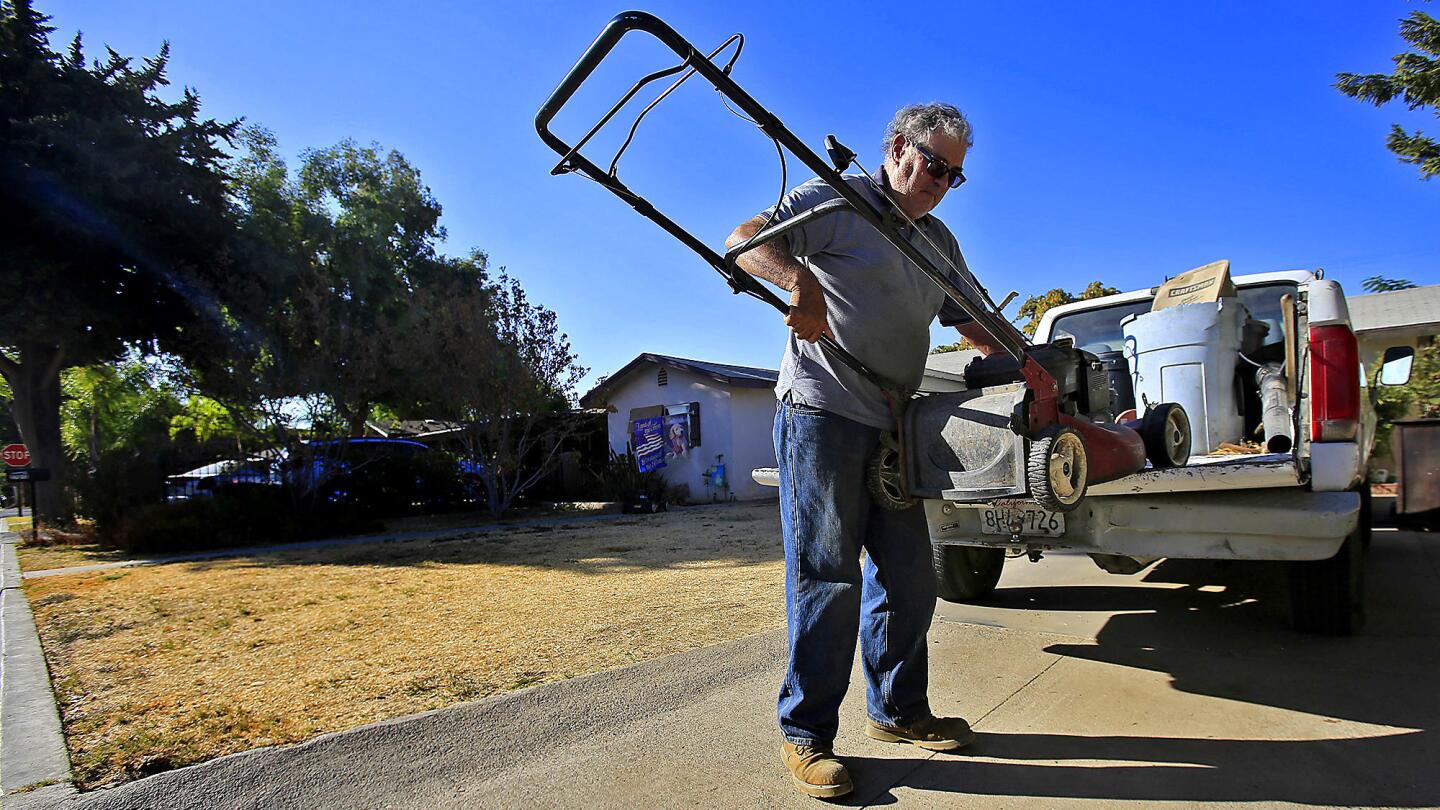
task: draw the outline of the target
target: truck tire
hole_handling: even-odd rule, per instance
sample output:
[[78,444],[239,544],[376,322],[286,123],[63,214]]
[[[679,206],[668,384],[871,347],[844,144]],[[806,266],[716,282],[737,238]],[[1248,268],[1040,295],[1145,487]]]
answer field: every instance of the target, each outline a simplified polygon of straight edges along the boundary
[[1000,548],[987,548],[957,545],[937,545],[933,546],[933,560],[939,597],[950,602],[969,602],[983,600],[993,593],[1000,577],[1005,559],[1005,550]]
[[1292,614],[1293,625],[1300,632],[1347,637],[1359,631],[1364,624],[1364,558],[1369,539],[1371,525],[1367,500],[1362,493],[1362,508],[1356,529],[1346,538],[1336,555],[1326,560],[1293,562],[1289,564]]

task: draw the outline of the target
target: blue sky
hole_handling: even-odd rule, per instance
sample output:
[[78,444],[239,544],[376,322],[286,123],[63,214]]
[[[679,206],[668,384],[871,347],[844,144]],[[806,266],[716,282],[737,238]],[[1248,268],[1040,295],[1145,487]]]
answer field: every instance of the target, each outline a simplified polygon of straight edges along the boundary
[[[997,300],[1013,288],[1024,296],[1059,286],[1077,290],[1093,279],[1131,290],[1216,259],[1229,258],[1235,274],[1321,266],[1354,294],[1371,274],[1440,284],[1440,181],[1425,182],[1383,148],[1389,124],[1440,131],[1430,114],[1359,104],[1331,88],[1336,71],[1386,72],[1401,47],[1396,21],[1413,9],[1440,10],[1416,2],[898,4],[741,2],[644,5],[706,51],[738,31],[748,38],[735,78],[814,149],[833,132],[873,169],[883,128],[897,107],[913,101],[946,100],[964,109],[977,131],[964,185],[936,210],[958,236],[970,265]],[[534,299],[555,310],[590,373],[581,391],[643,351],[777,368],[785,332],[776,312],[748,298],[732,296],[717,275],[680,244],[589,180],[548,175],[557,158],[534,134],[534,113],[620,4],[584,2],[479,3],[275,2],[40,2],[39,10],[52,15],[57,47],[82,29],[93,57],[106,43],[125,55],[146,56],[171,41],[171,81],[198,89],[207,116],[245,119],[273,130],[289,156],[348,137],[400,150],[417,166],[443,206],[449,254],[479,248],[521,280]],[[647,118],[620,169],[623,180],[716,248],[735,224],[774,202],[781,181],[774,149],[753,127],[729,115],[704,83],[694,80]],[[671,63],[662,49],[634,36],[553,125],[573,141],[641,74]],[[593,156],[609,156],[628,126],[627,118],[601,138]],[[810,176],[792,160],[790,186]],[[955,339],[937,325],[934,343]]]

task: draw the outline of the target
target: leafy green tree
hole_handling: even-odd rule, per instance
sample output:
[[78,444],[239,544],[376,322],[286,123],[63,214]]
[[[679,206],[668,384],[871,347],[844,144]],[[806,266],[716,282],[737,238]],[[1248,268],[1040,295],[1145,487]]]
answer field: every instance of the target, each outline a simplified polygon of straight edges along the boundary
[[104,451],[163,443],[171,417],[181,409],[176,392],[160,378],[159,372],[135,352],[119,362],[73,367],[62,372],[61,436],[67,454],[72,460],[83,461],[89,469],[94,469]]
[[50,48],[48,18],[34,9],[30,0],[0,0],[0,288],[6,289],[7,305],[0,313],[0,373],[12,389],[14,418],[38,466],[52,469],[53,482],[38,489],[37,512],[43,521],[65,520],[71,512],[61,434],[62,369],[112,360],[136,342],[201,357],[220,354],[222,307],[214,295],[217,280],[229,273],[225,253],[231,231],[222,177],[217,170],[222,156],[220,145],[236,127],[200,117],[198,96],[188,87],[177,102],[163,101],[157,90],[167,84],[168,45],[139,64],[110,50],[105,59],[88,64],[78,34],[63,56]]
[[1119,293],[1118,289],[1106,286],[1098,281],[1092,281],[1077,295],[1060,288],[1055,288],[1043,294],[1029,297],[1020,306],[1016,320],[1023,318],[1029,318],[1020,329],[1029,337],[1034,337],[1040,321],[1046,312],[1053,307],[1084,300],[1089,300]]
[[1418,349],[1412,369],[1411,379],[1406,387],[1410,389],[1416,406],[1415,416],[1419,418],[1440,418],[1440,347],[1433,343]]
[[[576,385],[588,370],[580,365],[566,335],[559,331],[556,313],[530,301],[520,284],[503,271],[493,284],[480,275],[469,279],[457,277],[451,286],[436,286],[417,297],[417,310],[428,314],[414,357],[419,366],[418,409],[464,425],[460,439],[483,487],[488,510],[498,516],[511,507],[517,497],[544,478],[553,465],[565,441],[581,424],[570,415]],[[484,256],[473,255],[469,266],[483,272]]]
[[167,358],[145,357],[133,348],[121,361],[68,368],[62,374],[61,432],[66,452],[78,468],[72,478],[79,510],[107,529],[130,508],[163,499],[166,473],[195,466],[204,449],[186,438],[176,442],[170,435],[170,421],[183,410],[180,390],[174,385]]
[[[573,421],[561,418],[583,373],[553,312],[530,301],[517,281],[505,274],[492,280],[484,253],[452,258],[438,252],[445,233],[438,223],[441,209],[415,168],[397,152],[343,142],[335,148],[305,152],[298,173],[289,172],[270,133],[253,127],[240,133],[247,150],[230,167],[247,252],[278,268],[279,281],[265,288],[232,290],[235,320],[262,337],[258,349],[226,377],[213,374],[199,386],[233,413],[248,410],[296,454],[308,452],[297,436],[298,422],[313,436],[327,429],[358,436],[367,417],[378,410],[413,418],[433,418],[468,424],[463,436],[493,512],[502,512],[545,474]],[[304,406],[306,418],[294,420],[296,402]]]
[[213,445],[222,443],[233,446],[236,458],[244,458],[247,444],[254,434],[253,426],[261,422],[259,414],[253,411],[242,411],[238,413],[218,400],[199,394],[192,394],[186,398],[179,412],[172,416],[169,423],[169,434],[172,440],[188,435],[201,445]]
[[[401,153],[345,141],[332,148],[304,152],[299,171],[292,175],[278,153],[272,133],[250,127],[240,134],[247,151],[230,166],[246,250],[258,261],[279,269],[276,280],[260,288],[240,279],[230,297],[238,303],[232,313],[239,327],[260,337],[246,367],[233,367],[229,401],[248,393],[271,397],[318,397],[350,435],[359,435],[374,405],[405,398],[413,376],[411,338],[423,314],[414,309],[415,292],[460,270],[436,251],[446,232],[438,223],[442,208]],[[207,391],[225,387],[220,376],[210,376]]]
[[962,337],[961,340],[951,344],[944,344],[934,347],[929,354],[942,354],[972,350],[974,347],[969,339]]
[[13,410],[13,394],[7,381],[0,375],[0,411],[4,411],[0,418],[0,439],[7,443],[20,442],[21,438],[15,426]]
[[[1377,419],[1376,436],[1376,447],[1387,446],[1392,435],[1394,421],[1412,418],[1429,418],[1440,417],[1440,347],[1433,342],[1416,348],[1409,381],[1403,386],[1378,386],[1375,395],[1375,407]],[[1378,360],[1369,373],[1372,381],[1377,378],[1379,365]]]
[[[1381,106],[1397,98],[1403,101],[1409,109],[1436,108],[1440,103],[1440,51],[1440,23],[1422,11],[1416,10],[1400,22],[1400,35],[1415,50],[1404,52],[1393,57],[1395,68],[1391,74],[1370,74],[1338,73],[1336,86],[1345,95]],[[1403,162],[1418,166],[1423,180],[1440,173],[1440,142],[1424,135],[1422,131],[1408,132],[1398,124],[1393,124],[1386,145]],[[1433,109],[1434,113],[1440,118],[1440,109]]]

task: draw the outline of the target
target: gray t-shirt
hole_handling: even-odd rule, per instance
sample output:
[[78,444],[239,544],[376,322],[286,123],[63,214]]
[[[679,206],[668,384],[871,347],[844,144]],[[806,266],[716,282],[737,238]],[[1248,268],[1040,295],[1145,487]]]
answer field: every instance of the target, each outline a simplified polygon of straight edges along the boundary
[[[972,320],[959,306],[950,301],[926,275],[856,212],[845,210],[819,218],[784,234],[790,252],[813,272],[824,293],[830,323],[838,343],[872,371],[913,391],[920,385],[929,348],[931,323],[939,314],[942,325],[955,326]],[[819,408],[883,430],[894,426],[890,408],[881,390],[840,361],[831,358],[819,344],[802,341],[790,332],[776,388],[777,397]],[[975,284],[953,235],[941,221],[927,214],[916,223],[962,273],[960,279],[950,272],[952,283],[969,294]],[[785,195],[774,220],[779,223],[839,195],[817,178]],[[866,194],[882,212],[893,206],[864,176],[845,176],[850,185]],[[946,264],[920,235],[911,235],[911,242],[942,272],[949,272]],[[979,304],[972,292],[969,300]]]

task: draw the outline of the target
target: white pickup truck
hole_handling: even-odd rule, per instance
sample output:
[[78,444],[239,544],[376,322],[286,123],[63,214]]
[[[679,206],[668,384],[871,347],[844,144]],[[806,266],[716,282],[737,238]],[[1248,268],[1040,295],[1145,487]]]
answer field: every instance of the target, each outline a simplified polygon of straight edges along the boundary
[[[981,599],[995,587],[1007,551],[1024,550],[1033,559],[1050,549],[1086,552],[1106,571],[1133,574],[1157,558],[1289,561],[1293,618],[1298,630],[1350,635],[1363,621],[1363,559],[1370,538],[1368,468],[1376,421],[1360,352],[1340,285],[1311,272],[1290,271],[1235,277],[1239,297],[1253,318],[1269,326],[1262,351],[1288,359],[1294,442],[1290,452],[1193,456],[1183,468],[1151,469],[1090,488],[1081,508],[1064,516],[1039,513],[1015,535],[1006,507],[926,501],[941,596],[954,601]],[[1070,337],[1078,348],[1095,353],[1122,349],[1122,318],[1149,310],[1154,291],[1142,290],[1055,307],[1046,313],[1036,330],[1037,343]],[[1284,304],[1294,301],[1288,330]],[[1403,384],[1405,373],[1386,377]],[[1251,375],[1237,375],[1248,387]],[[1255,402],[1257,390],[1243,391]]]
[[[1030,502],[963,503],[925,500],[940,596],[951,601],[978,601],[993,592],[1006,557],[1027,555],[1035,562],[1049,549],[1087,553],[1106,571],[1133,575],[1159,558],[1289,561],[1294,621],[1300,630],[1331,634],[1352,634],[1363,620],[1363,559],[1369,536],[1368,464],[1376,420],[1342,287],[1318,273],[1291,271],[1234,277],[1239,297],[1253,319],[1269,326],[1257,355],[1285,364],[1293,444],[1289,451],[1192,456],[1187,466],[1153,469],[1091,487],[1082,505],[1068,513],[1049,512]],[[1036,343],[1070,338],[1077,348],[1096,354],[1121,352],[1123,318],[1150,310],[1154,290],[1142,290],[1054,307],[1037,326]],[[1258,386],[1252,373],[1236,375],[1237,401],[1247,402],[1247,434],[1258,425]],[[755,470],[755,479],[766,483],[766,471]]]

